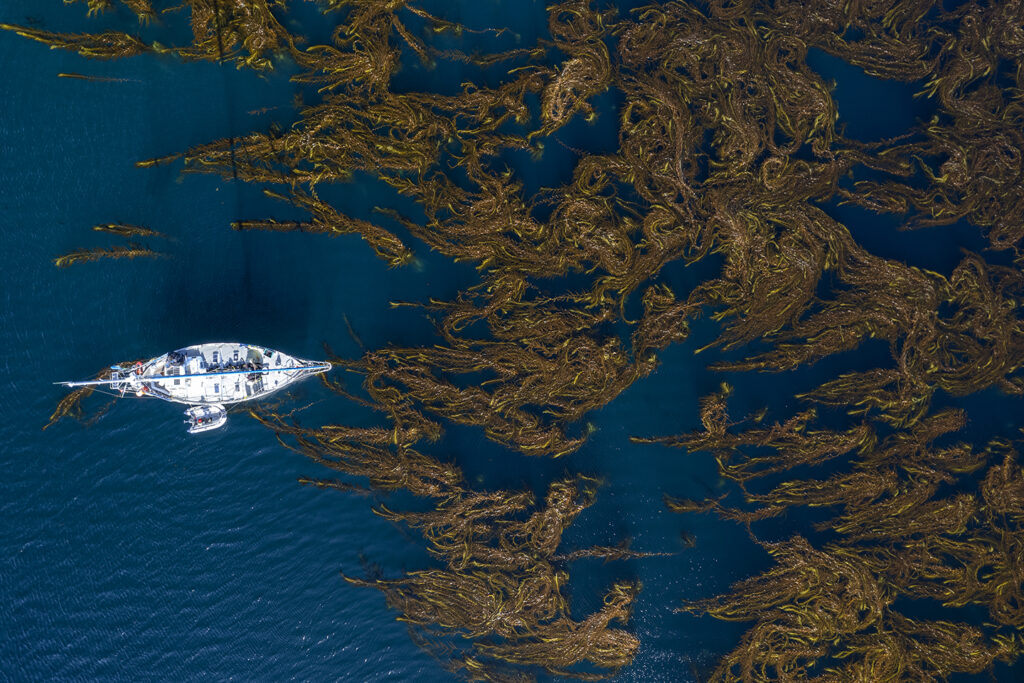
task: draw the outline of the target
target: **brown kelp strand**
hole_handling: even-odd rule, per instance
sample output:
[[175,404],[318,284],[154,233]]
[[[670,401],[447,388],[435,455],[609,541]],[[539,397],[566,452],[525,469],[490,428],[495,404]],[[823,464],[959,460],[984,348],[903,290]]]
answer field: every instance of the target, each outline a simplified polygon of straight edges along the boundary
[[112,234],[127,238],[142,237],[148,237],[167,238],[166,234],[141,226],[128,224],[112,223],[93,226],[93,230]]
[[[578,622],[571,617],[563,591],[569,581],[566,562],[582,557],[621,559],[641,557],[624,545],[618,548],[593,547],[561,552],[563,531],[595,500],[594,482],[582,477],[555,482],[539,504],[529,492],[472,490],[467,488],[458,469],[412,449],[410,445],[430,436],[417,428],[396,426],[393,431],[328,425],[318,428],[300,428],[273,414],[254,413],[255,417],[276,431],[283,442],[317,462],[346,475],[367,477],[374,490],[389,491],[401,488],[432,501],[432,509],[401,512],[380,504],[376,513],[419,531],[442,568],[411,571],[396,579],[345,577],[350,583],[380,589],[393,609],[418,632],[415,640],[471,680],[492,680],[505,674],[529,680],[528,671],[534,667],[572,675],[574,667],[583,664],[613,672],[630,662],[639,644],[635,636],[619,627],[627,621],[639,586],[623,583],[612,586],[601,609]],[[322,488],[348,490],[352,485],[342,481],[305,479],[300,481]],[[408,424],[408,416],[390,410],[393,424]]]
[[398,580],[349,581],[382,589],[392,607],[401,610],[401,619],[415,625],[453,631],[471,639],[472,648],[462,654],[484,663],[488,660],[523,666],[539,666],[555,673],[583,662],[613,671],[630,662],[638,644],[636,637],[613,625],[627,621],[637,586],[617,584],[605,598],[605,607],[578,623],[571,618],[560,587],[567,584],[569,575],[555,566],[553,555],[561,531],[575,516],[576,503],[568,511],[557,507],[577,493],[564,488],[568,484],[556,484],[548,496],[547,507],[518,524],[492,510],[475,515],[469,526],[459,523],[430,524],[432,547],[443,554],[445,546],[453,546],[449,569],[413,572]]
[[138,245],[101,247],[76,250],[54,258],[54,265],[61,268],[80,263],[89,262],[106,259],[160,258],[166,255]]
[[[372,397],[383,404],[412,401],[428,413],[460,423],[482,426],[489,437],[532,455],[562,455],[578,448],[585,437],[568,435],[564,426],[581,418],[589,410],[601,406],[655,366],[648,360],[635,364],[615,337],[600,343],[582,333],[570,343],[551,349],[530,350],[512,342],[489,342],[461,343],[449,347],[390,349],[367,353],[356,367],[367,375],[363,385]],[[465,386],[455,380],[460,375],[473,375],[484,372],[486,381]]]
[[946,620],[924,620],[908,618],[892,606],[900,588],[874,566],[843,546],[833,544],[820,551],[798,536],[789,541],[766,546],[777,566],[760,577],[739,583],[730,596],[691,605],[690,609],[708,612],[723,619],[755,622],[736,648],[721,661],[713,675],[714,680],[732,681],[804,679],[815,667],[819,672],[812,680],[829,681],[858,680],[896,680],[929,681],[947,678],[957,672],[980,673],[997,661],[1012,661],[1022,651],[1018,633],[986,633],[983,628]]
[[[135,12],[141,22],[147,22],[156,16],[156,14],[151,4],[150,0],[119,0],[120,4]],[[102,12],[112,8],[114,4],[113,0],[64,0],[66,5],[76,2],[87,4],[88,9],[86,14],[91,15]]]
[[[890,345],[891,365],[845,374],[804,394],[807,400],[848,411],[854,423],[844,430],[816,426],[817,410],[808,409],[773,424],[763,424],[760,415],[732,420],[726,409],[728,389],[702,401],[702,431],[656,441],[715,454],[722,476],[737,482],[738,501],[725,495],[710,500],[666,500],[675,512],[712,512],[745,523],[752,531],[795,508],[819,510],[819,530],[836,532],[842,540],[816,547],[798,536],[766,547],[776,566],[718,598],[688,603],[694,611],[752,623],[739,645],[720,662],[713,679],[933,680],[1016,660],[1022,648],[1018,605],[1020,520],[992,515],[987,500],[1013,501],[1006,478],[1020,460],[1012,446],[996,440],[980,447],[947,441],[966,421],[961,411],[931,411],[936,392],[964,396],[992,387],[1019,394],[1020,341],[1019,270],[987,264],[980,255],[967,254],[950,274],[933,273],[868,253],[826,212],[793,201],[834,195],[872,211],[909,215],[907,227],[944,226],[963,219],[986,229],[993,246],[1016,249],[1020,183],[1015,140],[1020,130],[1015,93],[995,88],[997,47],[1019,54],[1001,35],[1010,22],[1004,8],[983,9],[968,3],[933,28],[920,21],[932,3],[903,3],[843,12],[824,8],[809,24],[806,6],[777,2],[771,11],[749,2],[695,17],[739,26],[752,19],[762,23],[761,34],[795,36],[887,78],[933,78],[925,94],[942,100],[938,116],[905,138],[870,148],[835,140],[836,154],[826,175],[810,176],[824,158],[802,163],[803,189],[785,184],[796,169],[784,158],[763,163],[759,181],[781,195],[766,199],[755,182],[743,191],[730,188],[724,228],[708,232],[726,259],[722,275],[697,287],[689,303],[711,308],[725,330],[716,343],[731,350],[757,340],[769,349],[716,367],[723,370],[788,370],[881,338]],[[901,599],[931,599],[950,607],[977,605],[987,608],[991,624],[966,624],[956,612],[930,622],[906,617],[894,605]],[[693,202],[713,202],[734,173],[714,175],[729,159],[709,163],[710,178]],[[839,188],[840,173],[855,172],[859,163],[891,178],[856,182],[853,190]],[[980,491],[955,487],[985,471]],[[737,116],[733,105],[729,115],[754,127],[766,118]],[[985,152],[991,176],[968,156]],[[815,478],[813,468],[827,463],[839,471]],[[693,39],[694,46],[722,39],[720,34]],[[827,272],[835,284],[823,291],[820,278]],[[987,482],[998,482],[1003,494],[988,493]],[[765,140],[751,126],[747,141]],[[857,40],[838,37],[850,25]]]
[[[64,417],[68,417],[81,420],[83,416],[81,405],[81,401],[90,396],[94,391],[93,387],[81,387],[73,391],[61,399],[48,421],[41,429],[45,430]],[[105,379],[99,375],[98,379]]]
[[86,4],[88,8],[87,13],[90,16],[94,14],[108,10],[113,6],[113,0],[67,0],[66,4],[79,3]]
[[394,234],[370,222],[345,216],[328,204],[319,199],[315,193],[307,194],[296,188],[290,198],[270,191],[264,191],[269,196],[290,202],[294,205],[308,210],[313,216],[312,222],[281,222],[272,220],[254,221],[240,221],[232,223],[232,228],[236,230],[253,230],[289,231],[293,230],[328,234],[334,236],[357,233],[372,246],[375,252],[394,266],[401,266],[413,258],[412,251]]
[[[582,477],[554,482],[539,505],[531,493],[510,491],[477,491],[466,488],[459,471],[411,448],[417,441],[434,438],[422,419],[416,426],[415,412],[407,402],[393,402],[382,396],[377,402],[389,415],[393,430],[354,428],[332,425],[311,429],[290,425],[274,415],[256,415],[292,446],[323,465],[349,475],[366,476],[374,488],[385,490],[401,488],[434,501],[432,510],[399,512],[382,505],[377,513],[421,532],[432,555],[443,563],[444,568],[412,571],[397,579],[347,577],[350,582],[383,590],[390,606],[418,631],[416,641],[447,662],[446,666],[473,680],[496,680],[504,676],[527,677],[528,669],[539,666],[553,673],[573,674],[573,667],[584,664],[613,672],[631,660],[639,644],[635,636],[617,626],[627,620],[638,586],[623,583],[612,586],[600,610],[579,622],[571,618],[563,592],[570,579],[564,564],[575,557],[626,558],[641,556],[624,546],[617,548],[594,547],[561,552],[563,531],[595,500],[594,482]],[[324,487],[339,488],[338,482],[326,481]]]
[[614,14],[614,9],[605,14],[597,12],[588,0],[571,0],[548,7],[548,27],[555,46],[566,54],[567,58],[558,68],[545,87],[541,97],[541,118],[545,125],[534,135],[545,135],[558,128],[574,115],[581,114],[590,121],[596,114],[587,100],[609,88],[612,82],[611,58],[603,38],[609,33],[608,19]]
[[849,287],[833,301],[819,300],[800,321],[773,336],[775,349],[744,361],[718,365],[723,369],[789,369],[817,358],[854,348],[868,338],[888,340],[894,365],[843,376],[808,394],[811,399],[832,405],[849,404],[853,412],[876,412],[893,425],[915,421],[927,411],[931,395],[939,388],[954,395],[966,395],[994,385],[1010,393],[1020,393],[1018,372],[1024,359],[1024,338],[1018,299],[1024,281],[1018,269],[989,266],[977,255],[968,254],[948,277],[871,257],[874,267],[847,271]]
[[[297,53],[296,40],[278,21],[271,10],[271,5],[285,7],[283,2],[260,0],[188,0],[178,6],[162,10],[162,15],[187,9],[194,38],[192,46],[168,47],[156,44],[148,45],[139,38],[123,33],[111,31],[95,34],[58,33],[0,23],[0,28],[16,31],[19,35],[48,44],[53,48],[71,49],[86,57],[110,59],[129,56],[151,51],[171,52],[184,59],[217,61],[234,60],[241,66],[257,69],[272,68],[271,56],[280,51]],[[157,16],[148,0],[120,0],[145,23]],[[110,8],[113,4],[108,0],[87,0],[90,14]]]
[[81,80],[93,82],[124,83],[132,82],[136,83],[141,81],[137,79],[110,77],[106,77],[76,73],[72,72],[66,73],[57,73],[58,78],[64,78]]
[[[691,603],[686,609],[754,623],[737,649],[728,655],[715,672],[716,680],[746,680],[794,676],[827,662],[822,680],[848,680],[883,671],[901,671],[912,680],[932,680],[960,672],[979,672],[997,660],[1011,661],[1020,654],[1019,582],[1009,576],[1020,570],[1021,518],[1012,512],[1020,506],[1019,455],[1008,444],[994,442],[980,453],[961,443],[938,449],[929,443],[964,426],[964,414],[950,410],[923,421],[911,431],[895,433],[854,462],[854,471],[819,480],[787,481],[764,494],[748,494],[748,502],[765,507],[753,513],[727,508],[713,501],[703,505],[672,501],[670,507],[680,512],[714,509],[730,517],[750,522],[791,506],[835,508],[841,514],[821,526],[836,529],[845,539],[816,548],[800,537],[766,546],[777,566],[761,576],[738,584],[729,596]],[[900,598],[937,600],[948,606],[979,605],[986,607],[994,624],[975,626],[949,621],[920,622],[906,618],[892,605]],[[939,485],[983,467],[989,468],[975,493],[937,494]],[[793,445],[782,439],[771,444],[781,459]]]
[[[1017,249],[1022,235],[1019,218],[1022,204],[1021,127],[1022,120],[1021,73],[1011,65],[1020,53],[1021,41],[1013,8],[967,3],[946,15],[941,26],[929,26],[927,32],[917,30],[915,49],[936,55],[928,73],[914,76],[927,79],[921,95],[938,100],[940,112],[920,130],[923,141],[894,148],[890,153],[910,158],[930,182],[924,185],[902,182],[860,181],[854,193],[845,193],[850,202],[881,206],[881,210],[908,215],[907,228],[946,225],[965,219],[986,231],[991,244],[998,249]],[[1010,87],[1001,87],[1000,81],[1009,82]]]
[[48,45],[53,49],[59,48],[76,51],[83,56],[102,59],[110,59],[126,57],[146,53],[153,49],[138,38],[121,32],[109,31],[97,34],[79,34],[50,32],[45,30],[0,23],[0,29],[12,31],[22,36]]
[[296,39],[280,24],[271,7],[286,8],[286,2],[278,0],[188,0],[181,5],[164,11],[164,13],[182,11],[187,7],[193,35],[193,45],[173,48],[174,52],[185,59],[218,61],[235,60],[240,68],[268,69],[272,67],[271,57],[276,51],[297,52]]
[[[1013,512],[1020,504],[1019,455],[1010,443],[994,441],[979,450],[961,442],[936,447],[965,426],[964,411],[948,410],[927,415],[911,426],[878,439],[868,424],[845,433],[814,427],[814,409],[765,427],[759,419],[731,420],[726,409],[729,388],[702,401],[702,432],[659,440],[671,445],[716,453],[721,475],[741,482],[742,504],[723,497],[705,501],[667,500],[669,508],[680,513],[710,511],[751,526],[795,508],[820,509],[830,514],[817,528],[836,532],[842,539],[816,547],[797,535],[784,543],[764,543],[776,566],[762,575],[737,584],[729,595],[689,603],[687,609],[721,618],[754,622],[741,644],[720,663],[714,679],[734,681],[795,676],[814,668],[828,670],[821,680],[845,680],[867,670],[907,670],[915,681],[983,670],[996,660],[1011,661],[1021,652],[1020,632],[1024,615],[1016,606],[1019,582],[1008,577],[1021,568],[1018,550],[1024,542],[1020,515]],[[932,599],[948,606],[978,605],[987,608],[993,625],[969,625],[950,620],[921,623],[907,618],[893,605],[900,599]],[[773,475],[827,462],[838,455],[845,456],[848,466],[821,478],[805,475],[780,481]],[[973,491],[949,491],[949,486],[980,470],[985,472]],[[929,643],[932,634],[958,633],[961,641]]]
[[413,425],[406,434],[409,439],[399,439],[404,434],[397,426],[393,431],[353,429],[340,427],[313,432],[288,425],[275,415],[264,416],[253,411],[252,415],[279,434],[295,437],[292,442],[281,442],[320,464],[353,476],[366,476],[374,487],[385,491],[406,489],[418,496],[441,497],[462,479],[457,468],[439,462],[414,450],[406,444],[418,440],[419,430]]
[[372,490],[367,487],[348,482],[343,482],[336,479],[313,479],[305,477],[300,477],[297,482],[303,485],[315,487],[319,489],[330,489],[353,493],[366,496],[372,495]]
[[[46,424],[42,427],[44,431],[62,419],[69,418],[79,421],[86,426],[90,426],[102,417],[112,406],[112,402],[108,402],[103,406],[87,414],[81,404],[97,390],[94,386],[78,387],[62,398]],[[96,374],[93,378],[98,380],[109,379],[111,375],[111,369],[108,367]],[[133,360],[130,364],[135,364]]]

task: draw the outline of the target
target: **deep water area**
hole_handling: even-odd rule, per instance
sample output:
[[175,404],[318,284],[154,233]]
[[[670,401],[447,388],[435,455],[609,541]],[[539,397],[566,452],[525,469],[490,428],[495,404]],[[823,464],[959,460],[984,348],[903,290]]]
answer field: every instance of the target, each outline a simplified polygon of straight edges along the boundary
[[[840,631],[847,651],[778,659],[798,675],[856,680],[842,667],[869,651],[867,640],[946,641],[923,625],[948,620],[980,630],[975,648],[991,658],[918,668],[908,655],[906,680],[1019,680],[1022,622],[1010,597],[1005,612],[990,611],[984,586],[962,601],[935,593],[929,600],[884,573],[886,552],[899,547],[882,522],[864,521],[856,533],[830,521],[840,502],[781,503],[780,485],[852,472],[897,472],[900,458],[917,463],[892,487],[922,506],[976,491],[1005,460],[1009,490],[1021,480],[1014,444],[1020,439],[1024,330],[991,343],[1004,354],[957,374],[956,381],[921,379],[927,398],[884,405],[880,388],[865,411],[823,400],[807,425],[730,442],[723,434],[770,426],[808,409],[806,396],[843,373],[913,366],[912,342],[934,343],[880,323],[842,329],[859,340],[806,361],[744,365],[753,356],[803,341],[782,336],[795,328],[822,339],[809,320],[848,293],[851,301],[869,301],[874,273],[852,283],[836,264],[855,249],[815,227],[788,242],[791,213],[768,207],[763,253],[778,255],[811,233],[827,246],[741,275],[730,216],[756,215],[737,189],[782,177],[773,192],[798,194],[807,213],[841,228],[871,256],[912,267],[914,278],[955,283],[935,296],[936,312],[973,302],[965,254],[978,254],[996,281],[980,319],[1020,321],[1018,234],[996,249],[972,213],[950,223],[904,230],[909,216],[926,214],[928,192],[904,212],[877,211],[893,176],[913,190],[926,186],[928,173],[894,171],[907,158],[937,168],[944,161],[909,132],[947,124],[938,97],[921,96],[928,79],[885,78],[812,45],[804,59],[835,102],[836,121],[806,118],[845,135],[832,158],[812,146],[832,138],[793,119],[788,161],[766,147],[745,161],[755,170],[739,180],[724,177],[747,152],[722,153],[744,130],[671,141],[693,147],[692,167],[652,168],[648,183],[624,171],[628,164],[581,172],[581,159],[609,159],[626,149],[637,96],[622,85],[665,77],[665,102],[682,92],[655,61],[623,68],[617,42],[635,25],[658,21],[649,7],[664,7],[681,25],[690,10],[732,21],[731,3],[564,2],[608,13],[597,38],[552,36],[547,2],[489,0],[408,3],[465,30],[457,31],[407,9],[390,9],[436,60],[422,60],[399,36],[388,94],[435,93],[436,103],[416,104],[444,119],[441,97],[500,86],[537,64],[537,81],[508,96],[522,99],[526,120],[487,127],[464,110],[437,136],[436,157],[404,169],[353,153],[351,178],[290,186],[245,178],[260,142],[246,136],[300,130],[324,83],[298,82],[308,69],[281,46],[265,55],[271,68],[162,51],[106,60],[0,30],[0,680],[560,680],[566,673],[609,673],[615,681],[765,680],[783,676],[772,664],[724,665],[758,619],[737,606],[715,610],[737,582],[770,574],[795,536],[817,549],[871,542],[862,572],[835,580],[845,588],[864,578],[884,595],[877,624]],[[255,418],[235,411],[224,429],[187,435],[179,405],[157,401],[86,399],[84,420],[62,419],[43,429],[67,391],[57,381],[89,378],[110,365],[209,341],[241,341],[340,364],[332,373],[354,397],[309,379]],[[491,586],[538,580],[567,602],[544,626],[609,611],[598,633],[610,639],[574,660],[502,650],[507,638],[429,619],[414,589],[375,582],[445,569],[460,580],[477,571]],[[581,342],[580,395],[506,408],[544,375],[511,351],[497,359],[498,321],[526,299],[553,320],[581,320],[559,350]],[[114,30],[165,46],[190,46],[189,10],[159,16],[144,26],[122,2],[87,18],[86,1],[3,0],[0,23],[58,34]],[[465,543],[467,559],[388,511],[424,515],[494,492],[527,492],[551,515],[529,526],[532,507],[479,518],[500,520],[485,532],[453,532],[453,519],[422,524]],[[451,203],[482,177],[513,177],[530,206],[516,213],[514,200],[485,221],[482,199],[467,213],[430,206],[410,179],[452,177]],[[565,63],[586,60],[565,45],[611,53],[609,84],[564,95],[588,101],[563,119],[550,113],[548,85]],[[252,2],[269,6],[306,45],[330,44],[333,31],[370,2]],[[747,459],[782,450],[817,430],[875,431],[819,461],[791,461],[759,479],[730,477]],[[143,240],[158,258],[103,259],[56,268],[54,258],[123,242],[91,229],[104,223],[144,226],[168,237]],[[975,465],[924,448],[866,462],[943,410],[967,416],[952,428],[934,427],[936,448],[989,448]],[[352,220],[382,225],[390,234],[325,234],[237,222],[311,221],[306,190]],[[422,463],[397,460],[401,484],[382,483],[344,458],[421,454],[459,471],[449,489],[417,469]],[[726,287],[700,289],[715,278],[748,284],[751,299],[807,287],[791,318],[741,299]],[[456,344],[450,308],[393,304],[472,301],[489,312],[457,329],[480,344]],[[963,526],[933,536],[984,531],[996,495],[963,503]],[[1006,555],[1018,557],[1024,511],[1006,502]],[[575,221],[621,229],[575,243],[559,230]],[[457,57],[546,47],[542,54],[482,65]],[[393,122],[365,129],[408,145],[413,160],[421,141]],[[648,228],[649,217],[693,200],[692,219]],[[671,231],[716,232],[644,259]],[[343,458],[318,426],[348,425]],[[516,234],[495,247],[473,241],[501,224]],[[560,202],[585,195],[596,218],[578,218]],[[224,141],[223,147],[140,167],[137,163]],[[693,187],[663,192],[659,172],[692,179]],[[267,153],[267,173],[310,170]],[[679,316],[645,337],[633,333],[658,315]],[[406,349],[433,349],[429,367],[450,383],[419,375],[429,363]],[[977,349],[957,337],[947,358],[964,359]],[[563,504],[546,498],[556,482],[572,482]],[[548,272],[524,254],[554,253]],[[637,241],[619,270],[622,234]],[[749,41],[777,39],[750,21]],[[764,598],[762,614],[786,604],[786,597]],[[407,147],[374,147],[385,162]],[[1017,77],[1006,63],[991,88]],[[330,480],[343,490],[318,490],[308,480]],[[703,108],[678,116],[699,127]],[[814,271],[808,279],[789,278],[787,269]],[[788,274],[760,288],[764,272]],[[754,104],[735,111],[764,120]],[[516,557],[493,561],[481,547]],[[737,328],[734,345],[715,342]]]

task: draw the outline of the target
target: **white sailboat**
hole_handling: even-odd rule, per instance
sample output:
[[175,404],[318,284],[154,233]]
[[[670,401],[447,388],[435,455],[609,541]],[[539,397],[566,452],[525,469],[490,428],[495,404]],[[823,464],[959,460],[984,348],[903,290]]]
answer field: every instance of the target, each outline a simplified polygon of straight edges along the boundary
[[59,382],[68,387],[107,387],[121,397],[131,394],[141,398],[154,398],[190,405],[185,412],[190,434],[211,430],[224,426],[227,418],[226,405],[265,397],[301,379],[330,370],[331,363],[301,359],[269,348],[232,342],[228,343],[209,343],[186,347],[134,365],[116,365],[110,367],[110,376],[105,379]]

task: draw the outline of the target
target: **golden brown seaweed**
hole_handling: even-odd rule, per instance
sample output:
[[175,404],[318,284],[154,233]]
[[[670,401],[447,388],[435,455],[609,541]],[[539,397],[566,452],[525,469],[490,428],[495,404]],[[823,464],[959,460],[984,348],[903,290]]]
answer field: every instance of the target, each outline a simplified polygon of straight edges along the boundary
[[77,263],[89,262],[104,259],[132,259],[141,257],[154,258],[162,257],[165,255],[137,245],[125,246],[100,247],[76,250],[60,256],[54,259],[54,265],[64,268]]

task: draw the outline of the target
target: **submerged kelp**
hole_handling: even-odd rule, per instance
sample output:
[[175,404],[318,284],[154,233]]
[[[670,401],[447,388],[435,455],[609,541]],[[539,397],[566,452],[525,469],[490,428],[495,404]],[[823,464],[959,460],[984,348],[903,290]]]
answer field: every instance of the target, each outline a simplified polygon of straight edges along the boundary
[[[417,243],[478,268],[479,282],[447,301],[411,302],[438,319],[438,340],[432,346],[367,349],[361,358],[336,362],[362,376],[365,398],[329,382],[338,395],[384,412],[388,426],[302,428],[273,415],[257,416],[290,446],[329,468],[367,479],[376,491],[405,490],[432,503],[428,512],[377,511],[421,531],[439,568],[349,580],[380,589],[425,646],[470,679],[517,678],[537,666],[555,674],[624,666],[637,650],[637,639],[620,628],[636,596],[636,585],[615,584],[600,611],[576,623],[562,598],[570,558],[634,556],[622,547],[558,553],[562,532],[593,499],[590,483],[577,477],[553,483],[543,504],[524,493],[469,490],[457,468],[413,448],[422,441],[438,442],[447,423],[478,426],[491,439],[527,455],[559,456],[577,450],[591,434],[584,419],[655,369],[659,350],[688,338],[691,320],[708,315],[720,331],[701,351],[729,353],[712,370],[786,372],[879,341],[890,353],[880,366],[851,368],[800,395],[804,404],[794,415],[730,419],[727,387],[700,404],[701,431],[655,441],[713,453],[732,491],[707,501],[668,500],[676,511],[712,510],[757,532],[766,523],[789,539],[762,543],[775,565],[727,595],[688,603],[689,610],[754,624],[715,672],[715,679],[930,680],[1017,659],[1021,648],[1021,460],[1010,440],[952,443],[967,418],[962,410],[933,407],[987,389],[1022,394],[1021,257],[1024,51],[1020,3],[945,3],[917,0],[852,3],[759,2],[657,3],[621,15],[606,3],[570,0],[547,7],[549,40],[489,55],[434,48],[433,35],[462,36],[463,26],[404,1],[334,0],[321,6],[334,29],[329,45],[306,45],[286,30],[289,2],[190,0],[193,45],[167,48],[126,35],[70,36],[3,25],[34,39],[102,58],[154,49],[186,59],[233,60],[240,67],[271,69],[273,56],[295,60],[303,96],[294,126],[231,136],[139,164],[182,162],[185,170],[273,186],[266,193],[309,215],[305,221],[266,217],[236,221],[233,228],[360,235],[392,267],[410,263]],[[834,56],[881,78],[912,82],[935,112],[898,137],[868,143],[845,136],[830,86],[809,64],[815,50]],[[993,252],[967,253],[946,273],[933,272],[870,252],[836,216],[837,203],[901,218],[900,228],[937,230],[963,220],[983,231]],[[601,154],[579,151],[569,182],[531,196],[503,153],[529,150],[537,160],[569,122],[605,115],[597,98],[612,89],[618,99],[618,148]],[[356,173],[370,174],[419,204],[421,219],[381,206],[380,221],[353,220],[321,198],[320,186],[352,180]],[[447,59],[477,70],[457,94],[392,91],[392,78],[410,57],[425,65]],[[668,264],[700,262],[719,269],[687,292],[675,292],[661,279]],[[816,517],[817,526],[796,534],[782,519],[798,512]],[[971,624],[955,607],[987,609],[987,623]],[[927,618],[906,611],[915,599],[938,603]],[[327,488],[351,488],[347,482],[307,480]]]

